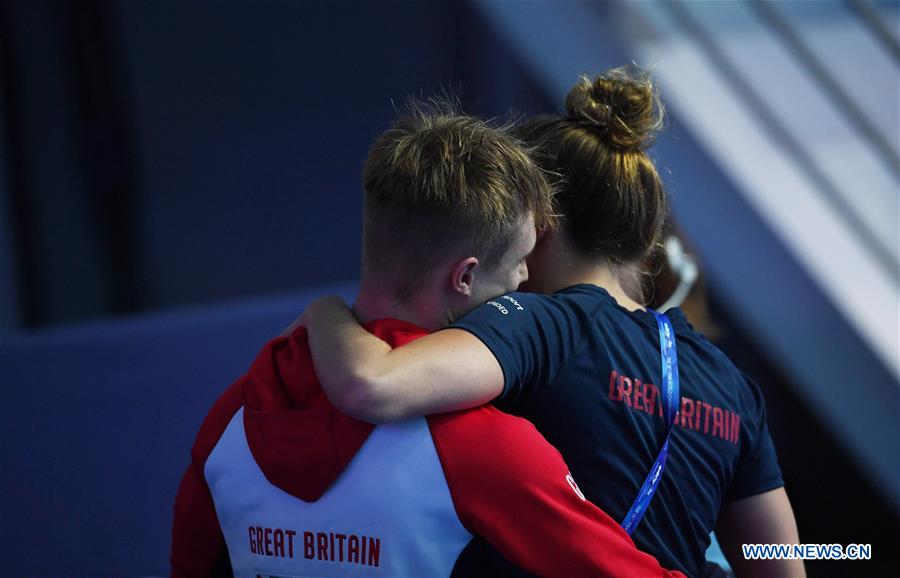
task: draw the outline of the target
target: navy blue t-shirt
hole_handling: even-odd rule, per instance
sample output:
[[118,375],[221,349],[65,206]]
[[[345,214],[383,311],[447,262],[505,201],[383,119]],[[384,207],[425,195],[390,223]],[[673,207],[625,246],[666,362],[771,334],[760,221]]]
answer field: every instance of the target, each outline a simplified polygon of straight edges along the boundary
[[[604,289],[591,285],[576,285],[552,295],[513,292],[486,303],[452,326],[472,332],[494,353],[504,371],[504,392],[494,403],[499,408],[531,420],[542,434],[561,451],[586,497],[619,521],[623,520],[661,447],[666,434],[660,396],[661,364],[658,326],[651,312],[624,310]],[[681,400],[662,482],[633,538],[640,548],[656,556],[665,567],[678,569],[693,577],[706,575],[705,552],[722,503],[762,493],[784,485],[766,422],[765,406],[760,390],[720,351],[692,328],[679,308],[666,312],[675,330]]]

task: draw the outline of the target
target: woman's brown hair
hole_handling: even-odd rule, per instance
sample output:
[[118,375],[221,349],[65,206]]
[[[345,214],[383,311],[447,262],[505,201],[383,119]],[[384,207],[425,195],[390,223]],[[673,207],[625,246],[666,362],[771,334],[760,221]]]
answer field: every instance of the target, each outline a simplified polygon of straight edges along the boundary
[[593,80],[583,77],[570,91],[566,99],[566,116],[540,116],[527,120],[520,126],[519,136],[539,150],[539,165],[558,179],[555,202],[563,229],[582,254],[607,258],[613,265],[641,261],[659,242],[668,210],[666,195],[656,167],[645,151],[652,144],[655,134],[663,125],[664,109],[648,74],[633,67],[622,67],[607,71]]

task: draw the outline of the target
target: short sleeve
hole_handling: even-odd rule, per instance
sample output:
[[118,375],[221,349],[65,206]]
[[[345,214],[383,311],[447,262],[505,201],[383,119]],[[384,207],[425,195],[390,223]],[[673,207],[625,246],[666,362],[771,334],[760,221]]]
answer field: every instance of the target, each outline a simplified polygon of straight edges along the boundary
[[491,351],[501,366],[504,376],[504,390],[499,398],[505,401],[514,401],[535,393],[537,389],[553,381],[568,357],[577,349],[591,322],[590,316],[565,295],[548,295],[528,293],[512,293],[496,298],[477,308],[451,326],[466,330],[478,337]]
[[738,465],[734,477],[725,497],[726,502],[737,500],[766,492],[784,485],[774,446],[766,422],[766,412],[764,399],[758,386],[744,375],[747,388],[745,400],[746,406],[742,412],[741,435],[741,444]]

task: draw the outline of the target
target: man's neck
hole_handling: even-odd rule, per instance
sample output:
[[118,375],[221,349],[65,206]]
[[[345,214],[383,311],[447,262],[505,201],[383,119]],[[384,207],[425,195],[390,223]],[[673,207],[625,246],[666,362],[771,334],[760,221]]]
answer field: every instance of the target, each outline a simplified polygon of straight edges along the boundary
[[424,295],[408,302],[399,302],[392,291],[379,285],[364,280],[361,284],[357,298],[352,308],[355,315],[362,324],[378,319],[387,318],[397,319],[411,323],[429,331],[435,331],[445,326],[448,322],[440,307],[434,307]]

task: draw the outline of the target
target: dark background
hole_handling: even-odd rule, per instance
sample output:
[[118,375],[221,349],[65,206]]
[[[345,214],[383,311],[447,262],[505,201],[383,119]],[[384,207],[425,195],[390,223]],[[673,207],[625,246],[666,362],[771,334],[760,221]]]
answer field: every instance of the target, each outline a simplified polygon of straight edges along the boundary
[[428,96],[445,89],[458,94],[471,114],[504,115],[512,105],[525,114],[553,107],[465,3],[275,2],[39,2],[7,3],[3,17],[3,91],[7,177],[4,185],[14,265],[7,273],[16,305],[6,312],[5,324],[26,327],[290,290],[328,282],[355,280],[359,260],[360,170],[369,145],[410,94]]

